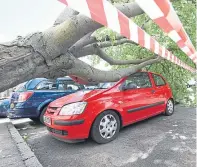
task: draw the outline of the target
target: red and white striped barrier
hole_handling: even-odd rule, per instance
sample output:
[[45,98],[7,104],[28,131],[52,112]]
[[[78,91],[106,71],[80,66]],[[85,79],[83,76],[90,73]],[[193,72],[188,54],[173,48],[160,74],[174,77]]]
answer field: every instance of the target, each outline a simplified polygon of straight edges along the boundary
[[166,33],[167,33],[170,38],[175,42],[176,42],[179,47],[185,54],[189,56],[189,58],[193,60],[194,63],[197,63],[197,53],[188,36],[184,29],[182,24],[177,15],[174,9],[169,0],[136,0],[136,1],[139,5],[150,18]]
[[106,0],[58,0],[73,9],[83,14],[105,26],[119,33],[129,39],[133,41],[141,46],[146,48],[151,51],[172,62],[192,72],[196,72],[194,71],[196,70],[187,65],[175,56],[164,47],[160,45],[157,41],[138,26],[132,21]]

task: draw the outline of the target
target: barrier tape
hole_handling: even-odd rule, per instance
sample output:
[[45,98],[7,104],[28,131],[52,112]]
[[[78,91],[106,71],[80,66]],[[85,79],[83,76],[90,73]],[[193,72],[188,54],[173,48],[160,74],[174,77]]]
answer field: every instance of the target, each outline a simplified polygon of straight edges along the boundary
[[175,64],[176,64],[192,72],[195,72],[195,69],[194,69],[183,62],[175,56],[169,51],[164,47],[160,45],[157,41],[138,26],[115,7],[112,4],[105,0],[59,0],[59,1],[73,9],[83,14],[101,24],[115,31],[143,47],[168,60]]
[[136,1],[141,8],[164,32],[168,34],[168,35],[188,57],[195,63],[197,63],[197,53],[188,36],[185,30],[184,29],[182,24],[174,9],[169,0],[136,0]]

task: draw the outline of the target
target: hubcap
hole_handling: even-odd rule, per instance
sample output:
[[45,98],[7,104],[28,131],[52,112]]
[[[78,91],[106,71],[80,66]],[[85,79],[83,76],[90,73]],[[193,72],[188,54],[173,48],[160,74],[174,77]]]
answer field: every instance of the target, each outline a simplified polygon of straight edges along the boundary
[[114,116],[110,114],[109,114],[107,115],[106,115],[102,118],[100,122],[99,129],[100,134],[103,138],[108,139],[113,137],[117,129],[117,122]]
[[173,113],[174,108],[173,103],[171,100],[169,100],[167,106],[168,111],[169,113]]

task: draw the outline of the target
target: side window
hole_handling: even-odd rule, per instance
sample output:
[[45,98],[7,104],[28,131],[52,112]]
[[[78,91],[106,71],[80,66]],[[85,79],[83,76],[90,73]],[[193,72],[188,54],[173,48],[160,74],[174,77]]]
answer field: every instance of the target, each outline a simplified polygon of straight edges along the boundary
[[154,81],[156,86],[162,86],[166,84],[162,77],[158,75],[154,74],[152,74]]
[[66,81],[59,81],[58,88],[58,90],[74,90],[74,91],[78,90],[82,88],[80,84],[76,83],[73,81],[66,80],[68,81],[64,80]]
[[36,90],[47,90],[56,89],[56,87],[55,82],[51,81],[44,81],[40,82],[36,87]]
[[136,73],[128,77],[126,81],[125,80],[125,85],[127,88],[128,89],[134,89],[145,88],[152,87],[152,86],[148,73],[144,72],[139,72],[141,73]]

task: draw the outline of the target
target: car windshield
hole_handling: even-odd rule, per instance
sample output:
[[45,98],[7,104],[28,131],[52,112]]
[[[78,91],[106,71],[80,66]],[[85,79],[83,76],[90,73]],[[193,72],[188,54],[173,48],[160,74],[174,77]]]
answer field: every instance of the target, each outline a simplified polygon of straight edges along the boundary
[[99,87],[101,89],[107,89],[115,85],[116,82],[108,82],[106,83],[101,83]]

